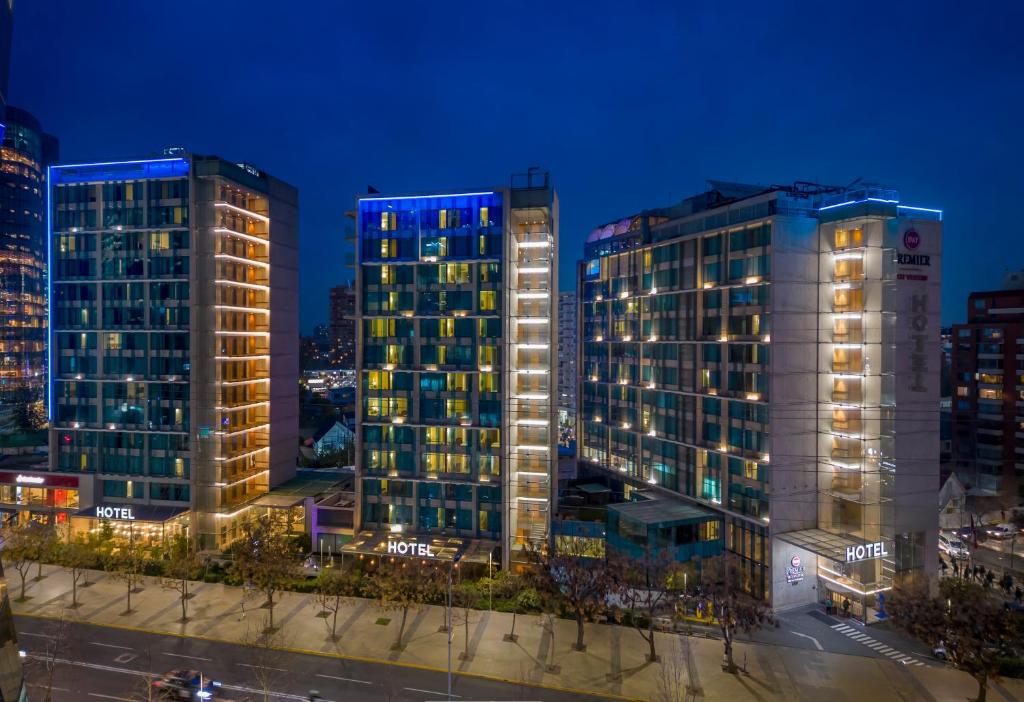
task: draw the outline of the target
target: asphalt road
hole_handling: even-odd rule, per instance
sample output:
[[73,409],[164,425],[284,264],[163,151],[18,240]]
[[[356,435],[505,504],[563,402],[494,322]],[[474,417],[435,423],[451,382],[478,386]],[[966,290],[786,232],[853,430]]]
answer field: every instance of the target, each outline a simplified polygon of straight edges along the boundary
[[[61,635],[53,621],[15,616],[19,646],[27,652],[26,665],[30,699],[44,699],[47,682],[47,661],[57,659],[53,669],[52,696],[53,702],[133,702],[147,700],[147,672],[158,675],[174,668],[193,668],[222,683],[222,698],[233,700],[262,700],[266,697],[272,700],[307,701],[310,690],[316,690],[326,702],[420,702],[447,699],[447,678],[445,673],[281,651],[264,651],[246,646],[117,629],[84,624],[68,624],[67,634]],[[598,702],[606,698],[454,675],[452,699],[458,702],[491,701]],[[500,662],[496,662],[496,674],[501,675]]]

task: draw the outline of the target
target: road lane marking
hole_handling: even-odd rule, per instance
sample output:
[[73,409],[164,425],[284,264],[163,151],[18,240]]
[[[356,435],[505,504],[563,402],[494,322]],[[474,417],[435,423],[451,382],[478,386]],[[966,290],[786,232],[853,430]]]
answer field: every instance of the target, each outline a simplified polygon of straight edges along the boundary
[[283,672],[287,672],[285,669],[269,666],[263,666],[251,664],[243,663],[236,663],[236,665],[257,669],[271,670]]
[[373,683],[369,681],[365,681],[336,676],[324,674],[315,674],[319,677],[343,681],[356,683],[368,685],[372,685]]
[[[49,686],[49,690],[53,691],[70,692],[70,689],[54,686]],[[44,689],[48,688],[46,685],[35,683],[28,683],[27,686],[30,687],[34,687]]]
[[175,657],[188,659],[197,660],[208,662],[213,660],[210,658],[180,654],[173,653],[167,652],[160,652],[164,655]]
[[[411,691],[419,692],[432,695],[436,695],[444,697],[448,697],[448,692],[439,692],[421,689],[404,687],[403,689]],[[461,696],[453,694],[450,696],[453,698],[461,698]]]
[[124,650],[135,650],[131,647],[110,644],[99,642],[90,642],[91,645]]
[[134,702],[133,699],[103,694],[99,693],[89,692],[88,695],[94,697],[106,699],[115,700],[121,702]]
[[51,639],[56,638],[51,635],[29,632],[19,631],[16,635],[22,636],[26,636],[44,638]]
[[819,651],[823,651],[824,649],[823,647],[817,639],[809,635],[794,631],[789,632],[793,634],[811,640]]

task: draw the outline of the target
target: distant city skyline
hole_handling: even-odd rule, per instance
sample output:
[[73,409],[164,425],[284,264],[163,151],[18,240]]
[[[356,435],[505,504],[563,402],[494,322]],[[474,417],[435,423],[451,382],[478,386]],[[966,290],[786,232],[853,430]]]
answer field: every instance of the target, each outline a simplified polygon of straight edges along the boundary
[[[1024,266],[1014,230],[1004,224],[1024,183],[1016,164],[1024,155],[1016,127],[1024,117],[1024,69],[1016,54],[1014,28],[1024,20],[1024,6],[1003,4],[997,12],[965,11],[958,4],[913,2],[849,10],[845,6],[771,7],[744,2],[724,8],[593,6],[585,14],[536,4],[509,15],[496,6],[410,7],[398,13],[379,5],[323,7],[316,13],[284,13],[276,2],[252,2],[244,13],[221,4],[137,5],[118,13],[99,13],[90,5],[43,0],[18,5],[9,100],[33,112],[61,140],[64,161],[146,153],[171,145],[247,160],[296,184],[301,197],[302,331],[328,319],[329,289],[344,282],[343,217],[370,184],[385,192],[421,191],[441,182],[492,184],[504,175],[537,164],[554,173],[561,200],[560,288],[570,290],[583,241],[593,227],[653,204],[669,204],[703,188],[706,178],[772,184],[795,178],[845,185],[851,176],[900,187],[903,200],[944,208],[947,251],[955,252],[944,274],[942,324],[961,320],[968,292],[989,288],[1005,269]],[[223,40],[219,27],[231,26],[246,69],[231,74],[209,68],[214,55],[201,48]],[[173,96],[156,111],[143,95],[156,90]],[[143,26],[147,35],[126,55],[122,38],[137,35]],[[536,40],[527,52],[518,43],[527,31]]]

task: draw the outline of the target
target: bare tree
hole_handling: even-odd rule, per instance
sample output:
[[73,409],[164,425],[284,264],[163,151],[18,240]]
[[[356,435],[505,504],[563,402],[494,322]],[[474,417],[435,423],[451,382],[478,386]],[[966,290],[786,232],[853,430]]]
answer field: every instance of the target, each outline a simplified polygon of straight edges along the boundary
[[71,578],[73,597],[71,607],[76,609],[79,605],[77,595],[79,586],[83,583],[88,569],[97,566],[98,556],[91,543],[76,540],[62,545],[57,552],[57,560],[59,565],[67,571]]
[[1004,611],[997,600],[990,597],[982,586],[958,579],[946,579],[939,582],[939,593],[937,597],[930,594],[926,585],[919,583],[895,590],[887,602],[887,609],[894,624],[930,646],[944,646],[948,660],[956,667],[971,675],[978,684],[978,702],[985,702],[990,680],[997,679],[1000,666],[1000,658],[1024,639],[1024,629],[1018,617]]
[[370,590],[377,601],[377,607],[383,611],[400,611],[402,616],[398,633],[392,648],[400,651],[403,646],[403,637],[409,611],[420,609],[434,590],[433,579],[423,571],[410,567],[406,559],[383,560],[370,579]]
[[43,638],[44,642],[42,650],[29,656],[26,677],[43,691],[43,702],[52,702],[55,679],[57,671],[67,662],[67,652],[72,633],[70,623],[63,608],[57,618],[49,621],[44,629]]
[[4,566],[8,569],[12,568],[19,573],[20,581],[20,595],[17,601],[26,601],[26,583],[29,572],[36,559],[36,547],[37,539],[33,538],[37,530],[30,528],[31,524],[6,527],[2,532],[3,543],[2,558]]
[[464,626],[464,649],[459,658],[463,660],[470,660],[472,656],[469,651],[469,625],[471,617],[471,612],[481,596],[481,591],[475,582],[465,581],[455,585],[452,590],[452,606],[461,610],[460,617]]
[[607,610],[609,595],[617,590],[617,574],[609,565],[605,558],[588,557],[589,552],[580,540],[566,540],[563,550],[554,552],[531,546],[526,553],[536,566],[533,576],[543,601],[555,603],[574,617],[577,625],[577,638],[573,648],[578,651],[586,651],[584,639],[586,621]]
[[274,618],[275,596],[302,575],[300,554],[292,538],[273,529],[268,519],[249,521],[243,528],[243,536],[228,549],[234,558],[232,572],[244,582],[250,582],[266,596],[265,606],[268,611],[267,628],[274,629]]
[[648,547],[640,558],[619,557],[612,560],[612,567],[618,573],[617,592],[619,602],[630,614],[629,621],[649,646],[647,657],[648,662],[657,662],[658,658],[655,643],[655,620],[659,614],[666,611],[674,614],[674,605],[681,591],[682,565],[672,557],[667,550],[656,552]]
[[743,588],[743,577],[735,556],[728,554],[704,561],[700,589],[697,596],[710,604],[711,612],[718,624],[723,637],[723,643],[726,662],[722,667],[726,672],[734,674],[740,671],[733,658],[733,645],[736,634],[740,632],[749,634],[767,624],[775,624],[775,619],[767,603],[748,594]]
[[337,621],[340,610],[349,602],[351,597],[358,595],[359,580],[357,575],[350,571],[345,571],[340,568],[332,567],[323,570],[317,580],[315,594],[315,601],[325,615],[324,620],[328,627],[330,640],[335,643],[338,639],[337,632]]
[[130,614],[132,610],[131,603],[132,594],[139,591],[139,585],[145,582],[144,568],[145,550],[137,541],[130,540],[122,543],[119,548],[106,558],[106,568],[113,578],[123,583],[126,587],[127,600],[125,614]]
[[164,587],[175,590],[178,594],[180,601],[182,622],[188,621],[188,601],[192,597],[191,588],[191,582],[199,576],[201,569],[201,563],[192,540],[183,535],[178,535],[172,540],[166,553]]
[[510,571],[501,571],[493,581],[492,586],[496,588],[498,597],[511,602],[513,615],[510,633],[504,635],[503,641],[515,643],[517,639],[515,632],[517,617],[519,613],[529,609],[538,609],[540,605],[540,598],[537,591],[533,586],[529,578],[525,578],[521,575]]
[[247,652],[247,661],[245,665],[251,671],[259,687],[264,702],[269,702],[275,695],[272,689],[287,675],[287,670],[280,666],[281,658],[280,649],[287,647],[287,642],[280,631],[265,627],[249,627],[242,642]]

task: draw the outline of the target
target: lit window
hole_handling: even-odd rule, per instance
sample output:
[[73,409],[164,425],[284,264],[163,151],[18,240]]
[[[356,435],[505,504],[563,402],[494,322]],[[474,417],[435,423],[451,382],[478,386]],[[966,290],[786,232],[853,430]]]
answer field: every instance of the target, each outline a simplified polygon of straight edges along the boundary
[[394,283],[394,267],[389,265],[381,265],[380,280],[381,284],[390,284]]
[[996,400],[1001,400],[1003,397],[1002,388],[995,389],[987,388],[983,388],[979,390],[979,399]]
[[966,386],[957,386],[957,396],[962,397],[969,397],[969,388]]
[[481,206],[479,212],[479,226],[484,227],[489,226],[490,223],[489,218],[489,208],[485,206]]
[[481,373],[479,377],[480,392],[499,392],[498,374],[496,373]]
[[482,290],[479,294],[479,306],[482,311],[492,311],[497,309],[496,302],[496,291]]

